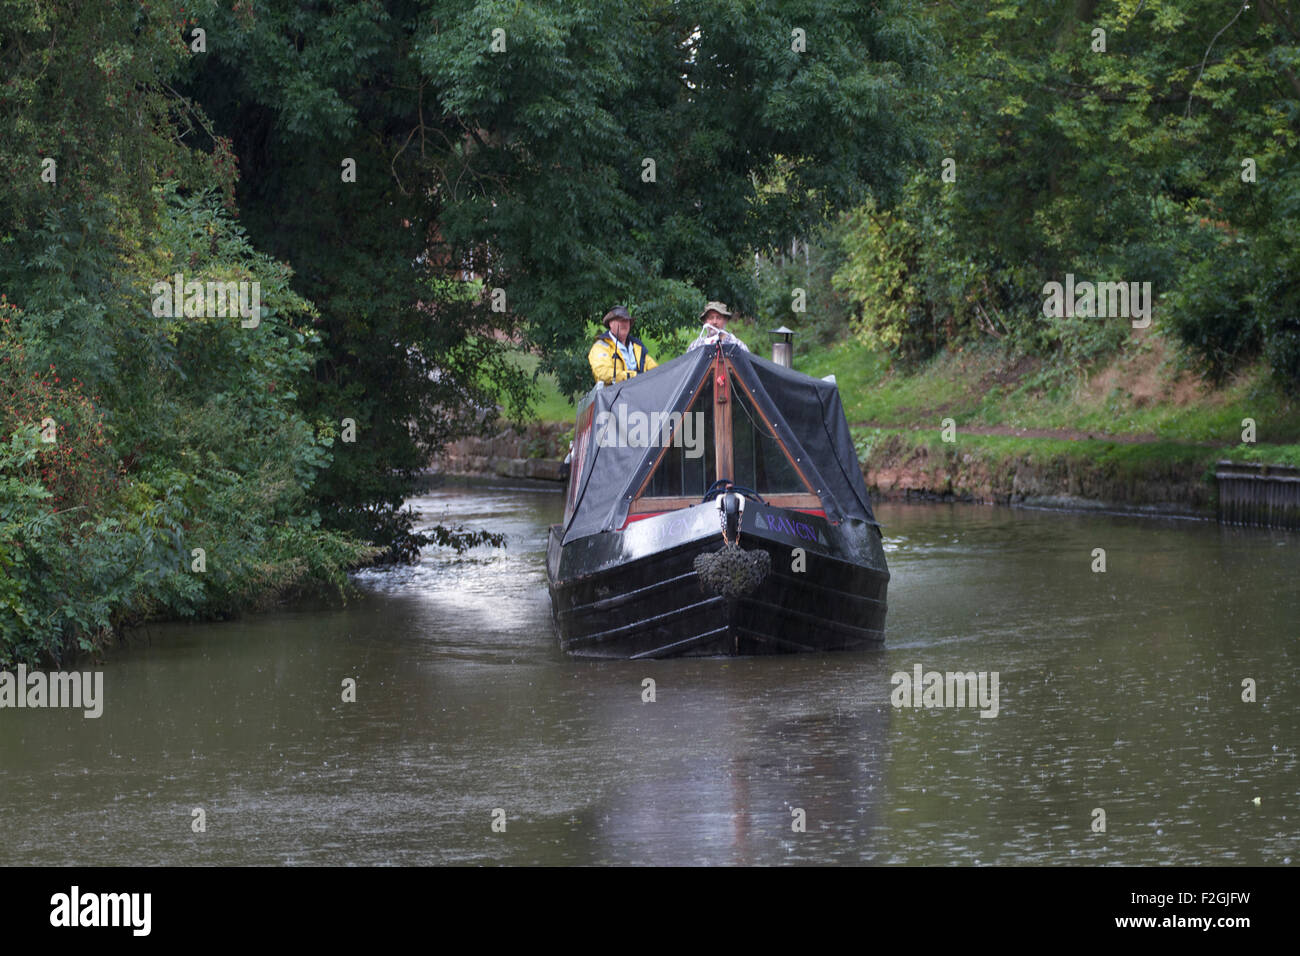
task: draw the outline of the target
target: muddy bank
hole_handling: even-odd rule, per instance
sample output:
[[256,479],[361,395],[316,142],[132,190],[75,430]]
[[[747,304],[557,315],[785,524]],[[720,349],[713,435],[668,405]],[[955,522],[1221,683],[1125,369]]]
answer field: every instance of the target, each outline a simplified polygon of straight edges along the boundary
[[998,504],[1129,510],[1212,517],[1216,508],[1212,466],[1217,454],[1213,449],[1169,443],[1132,444],[1103,441],[1074,441],[965,436],[950,444],[914,433],[875,431],[860,437],[858,450],[866,481],[873,495],[888,499],[924,498]]

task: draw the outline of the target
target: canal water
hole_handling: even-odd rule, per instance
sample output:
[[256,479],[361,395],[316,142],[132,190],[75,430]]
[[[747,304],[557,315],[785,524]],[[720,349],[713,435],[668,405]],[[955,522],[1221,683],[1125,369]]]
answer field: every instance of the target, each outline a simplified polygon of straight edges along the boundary
[[[425,523],[448,522],[506,533],[506,549],[478,548],[461,558],[431,550],[418,565],[358,575],[359,593],[344,605],[304,606],[218,624],[149,626],[105,660],[103,717],[58,710],[0,711],[0,864],[1247,864],[1286,865],[1299,858],[1300,535],[1194,522],[955,505],[880,505],[891,569],[887,644],[878,651],[825,656],[592,663],[563,658],[551,629],[544,566],[545,529],[562,511],[559,493],[444,486],[411,501]],[[923,670],[998,675],[998,708],[894,707],[917,664]],[[343,701],[345,680],[355,680],[355,702]]]

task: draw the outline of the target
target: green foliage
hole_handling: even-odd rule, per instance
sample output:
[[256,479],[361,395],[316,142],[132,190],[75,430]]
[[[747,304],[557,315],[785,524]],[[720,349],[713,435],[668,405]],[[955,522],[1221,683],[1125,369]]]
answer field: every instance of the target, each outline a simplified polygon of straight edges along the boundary
[[[757,313],[762,329],[770,329],[784,325],[798,333],[797,341],[826,344],[841,338],[849,331],[853,313],[853,304],[833,283],[833,277],[844,262],[844,226],[837,224],[819,230],[811,241],[796,243],[790,255],[784,249],[758,258],[756,265],[758,294]],[[794,292],[797,288],[804,291],[803,311],[795,311]]]
[[1283,465],[1300,468],[1300,445],[1243,444],[1232,450],[1227,457],[1234,461],[1258,462],[1266,464]]
[[[190,54],[181,36],[188,15],[212,7],[206,0],[160,0],[147,4],[56,5],[26,0],[0,0],[0,129],[0,167],[6,171],[6,187],[0,191],[0,241],[12,242],[34,228],[76,230],[81,246],[104,247],[104,233],[86,228],[96,221],[85,214],[91,207],[110,205],[146,210],[151,186],[161,178],[183,177],[194,182],[209,177],[228,186],[234,169],[221,169],[220,156],[191,152],[182,141],[186,125],[203,119],[169,93],[165,85]],[[46,157],[56,162],[56,182],[43,181]],[[83,291],[93,290],[94,274],[73,277]]]
[[[1264,199],[1272,213],[1256,234],[1251,249],[1256,267],[1254,293],[1256,305],[1255,316],[1261,327],[1265,356],[1281,381],[1293,386],[1300,383],[1300,241],[1300,164],[1294,158],[1293,148],[1286,163],[1279,160],[1264,186]],[[1300,113],[1300,82],[1292,108]],[[1298,124],[1293,112],[1292,128]]]
[[934,304],[918,285],[918,263],[923,244],[916,228],[888,211],[877,212],[872,202],[846,215],[843,245],[846,256],[845,265],[833,276],[834,287],[844,293],[857,309],[855,331],[869,347],[896,353],[907,359],[925,358],[940,345],[940,331],[936,326]]
[[[856,204],[869,186],[887,193],[902,183],[902,162],[917,153],[917,131],[901,116],[902,85],[922,78],[930,52],[909,5],[881,3],[864,12],[857,4],[831,2],[785,5],[634,0],[577,2],[429,4],[432,18],[416,39],[415,54],[443,116],[455,119],[455,140],[437,156],[440,229],[455,262],[472,257],[487,285],[506,288],[564,392],[579,390],[589,377],[583,344],[585,325],[616,302],[632,302],[641,328],[659,337],[692,324],[705,298],[720,298],[751,314],[756,306],[751,251],[782,246],[790,236],[811,236],[829,212]],[[792,52],[790,38],[797,25],[811,38],[807,53]],[[491,30],[505,30],[507,53],[490,52]],[[654,160],[655,180],[645,181],[646,160]]]
[[[420,30],[433,29],[419,4],[344,4],[313,8],[283,0],[258,5],[254,13],[215,10],[210,33],[223,37],[208,56],[192,60],[183,88],[212,117],[211,144],[228,135],[240,160],[239,207],[255,244],[294,264],[293,291],[315,304],[312,322],[323,346],[296,385],[308,418],[336,431],[344,418],[355,422],[356,441],[338,445],[311,488],[311,503],[325,526],[379,542],[394,557],[417,553],[410,515],[402,506],[416,476],[447,441],[491,428],[500,411],[520,419],[534,390],[511,364],[521,321],[510,289],[510,311],[496,314],[486,307],[482,281],[456,273],[439,233],[440,192],[446,188],[437,160],[465,131],[456,117],[441,116],[414,50]],[[356,182],[342,182],[343,159],[356,161]]]
[[45,450],[34,425],[16,428],[6,443],[0,444],[0,664],[49,658],[57,660],[70,652],[92,650],[109,632],[118,618],[139,608],[139,600],[155,586],[158,562],[150,535],[139,526],[128,528],[117,518],[93,514],[78,506],[57,510],[50,506],[51,491],[28,476]]
[[1170,325],[1214,381],[1220,384],[1242,359],[1258,354],[1261,346],[1261,331],[1256,316],[1253,292],[1255,268],[1246,249],[1233,243],[1223,254],[1193,263],[1170,303]]
[[[346,569],[371,559],[376,550],[321,526],[307,504],[307,490],[331,454],[330,439],[318,436],[299,411],[295,383],[310,366],[318,337],[310,325],[311,307],[289,289],[290,271],[253,249],[213,192],[182,196],[169,186],[150,194],[154,207],[138,216],[155,224],[148,239],[135,232],[109,232],[102,254],[80,257],[75,236],[38,230],[12,245],[5,285],[23,290],[24,308],[0,300],[0,433],[8,444],[0,464],[0,662],[54,658],[96,647],[124,622],[147,616],[229,614],[295,588],[320,584],[342,588]],[[257,328],[242,328],[238,317],[155,315],[152,285],[169,279],[174,269],[198,280],[258,282],[262,308]],[[62,296],[72,284],[94,281],[98,302],[78,316],[78,335],[67,335]],[[52,443],[33,438],[44,420],[52,420]],[[203,548],[206,567],[200,574],[191,563],[192,549]],[[68,368],[93,379],[97,393],[91,398],[87,385]]]
[[[934,139],[899,200],[855,210],[837,286],[857,304],[864,338],[908,358],[928,355],[938,346],[988,337],[1015,351],[1049,355],[1062,367],[1076,367],[1127,345],[1129,332],[1124,318],[1043,317],[1043,284],[1074,274],[1078,281],[1151,281],[1161,316],[1215,377],[1262,352],[1283,379],[1300,382],[1300,292],[1295,276],[1300,190],[1294,156],[1300,122],[1299,31],[1287,7],[1271,2],[1226,7],[1210,0],[1120,0],[1061,5],[1032,0],[964,1],[931,7],[928,23],[948,44],[934,95],[923,93],[917,107]],[[1259,181],[1243,175],[1253,162]]]

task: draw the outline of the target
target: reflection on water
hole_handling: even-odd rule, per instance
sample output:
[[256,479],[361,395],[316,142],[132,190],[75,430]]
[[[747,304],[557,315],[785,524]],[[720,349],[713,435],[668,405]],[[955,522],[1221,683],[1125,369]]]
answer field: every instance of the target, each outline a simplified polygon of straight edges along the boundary
[[[1297,708],[1298,536],[1193,523],[957,506],[881,506],[892,575],[887,646],[865,654],[595,664],[563,658],[551,630],[543,558],[546,527],[563,508],[559,494],[446,487],[412,501],[425,518],[507,533],[507,549],[426,555],[419,565],[358,575],[361,593],[344,607],[304,607],[222,624],[151,626],[105,664],[106,711],[98,721],[65,711],[0,710],[0,863],[256,864],[573,863],[1289,863],[1297,854]],[[974,709],[893,709],[891,674],[924,669],[1000,672],[1000,714],[987,720]],[[1106,573],[1092,573],[1093,549],[1106,549]],[[1257,702],[1241,701],[1243,679],[1257,681]],[[191,832],[193,809],[205,809],[207,832]],[[356,703],[340,699],[346,677],[357,679]],[[506,832],[492,832],[493,809],[506,810]],[[1095,808],[1106,811],[1106,833],[1091,831]],[[655,702],[642,702],[644,678],[655,680]]]

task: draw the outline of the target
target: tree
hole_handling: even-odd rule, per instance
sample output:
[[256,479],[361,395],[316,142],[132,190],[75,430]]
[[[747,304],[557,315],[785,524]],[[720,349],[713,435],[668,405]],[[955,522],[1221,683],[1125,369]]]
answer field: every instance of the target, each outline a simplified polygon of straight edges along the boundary
[[[460,4],[433,2],[431,26],[420,34],[414,49],[441,111],[461,132],[440,162],[439,219],[453,256],[476,254],[488,285],[504,288],[528,322],[527,333],[568,390],[584,388],[586,327],[614,303],[629,302],[642,325],[659,334],[692,322],[705,298],[723,298],[747,311],[755,306],[751,250],[771,247],[791,235],[808,235],[829,216],[875,191],[887,197],[902,182],[904,163],[919,153],[919,131],[904,117],[910,86],[924,79],[930,50],[907,5],[838,3],[729,3],[628,0],[612,3]],[[492,31],[504,38],[504,51],[492,52]],[[801,30],[807,47],[796,51],[796,29]]]
[[[879,211],[925,239],[911,263],[879,250],[918,300],[937,310],[936,323],[958,339],[987,333],[1076,363],[1117,347],[1128,334],[1122,322],[1073,317],[1048,321],[1041,313],[1043,285],[1072,273],[1081,279],[1151,282],[1166,322],[1216,367],[1263,348],[1281,373],[1300,359],[1288,343],[1296,341],[1297,284],[1282,277],[1295,254],[1297,200],[1294,153],[1300,111],[1296,19],[1284,2],[1222,4],[1208,0],[1082,0],[1074,2],[952,0],[932,8],[932,23],[947,45],[936,93],[923,110],[935,144],[926,166],[915,170],[902,204]],[[1243,179],[1246,159],[1260,174],[1255,184]],[[943,159],[952,159],[953,181],[942,179]]]
[[[357,447],[340,450],[317,490],[318,501],[339,526],[381,536],[401,549],[410,526],[399,510],[413,474],[442,443],[491,418],[499,401],[518,418],[529,392],[508,361],[510,343],[538,349],[567,390],[584,388],[587,326],[615,302],[628,302],[652,332],[691,321],[706,295],[752,306],[755,294],[744,261],[751,246],[807,228],[874,189],[886,191],[901,181],[901,162],[916,150],[915,133],[898,115],[906,84],[924,73],[926,46],[904,5],[880,4],[864,17],[855,3],[672,3],[653,0],[466,4],[449,2],[326,5],[310,9],[282,0],[240,12],[214,13],[213,41],[184,87],[213,119],[213,137],[229,136],[240,161],[239,206],[256,243],[295,264],[295,289],[317,305],[326,352],[303,393],[316,418],[355,418]],[[791,49],[796,25],[809,37],[806,53]],[[355,159],[356,182],[343,182],[340,163]],[[788,186],[780,191],[762,188],[779,171]]]
[[[15,133],[0,148],[14,175],[0,184],[0,626],[0,664],[93,649],[124,622],[152,614],[224,614],[310,582],[343,586],[345,570],[374,556],[363,542],[322,529],[305,496],[330,454],[331,432],[303,418],[293,384],[313,361],[312,306],[289,289],[290,268],[252,248],[230,214],[233,167],[226,142],[211,137],[208,150],[193,148],[191,129],[208,121],[172,87],[175,74],[191,55],[181,37],[192,22],[177,4],[95,6],[8,2],[1,11],[0,60],[7,80],[0,88],[0,124]],[[256,284],[261,290],[261,321],[246,329],[237,316],[159,308],[154,287],[179,271],[189,280]]]

